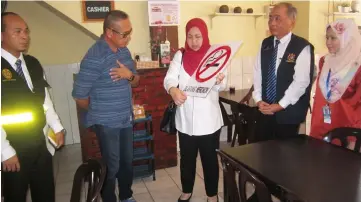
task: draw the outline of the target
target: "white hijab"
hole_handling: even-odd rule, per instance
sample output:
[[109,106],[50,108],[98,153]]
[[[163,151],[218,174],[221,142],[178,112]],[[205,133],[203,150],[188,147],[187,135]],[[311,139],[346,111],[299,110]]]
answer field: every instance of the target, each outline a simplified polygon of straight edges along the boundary
[[[337,36],[340,41],[340,50],[335,54],[330,54],[330,53],[325,56],[325,61],[322,69],[320,74],[319,85],[322,93],[327,101],[327,90],[331,90],[331,95],[328,101],[329,103],[333,103],[339,100],[342,96],[351,82],[354,76],[361,64],[361,36],[355,23],[352,19],[341,19],[334,22],[327,26],[326,31],[329,26],[335,32]],[[331,70],[331,73],[328,86],[326,86],[327,77],[330,70]]]

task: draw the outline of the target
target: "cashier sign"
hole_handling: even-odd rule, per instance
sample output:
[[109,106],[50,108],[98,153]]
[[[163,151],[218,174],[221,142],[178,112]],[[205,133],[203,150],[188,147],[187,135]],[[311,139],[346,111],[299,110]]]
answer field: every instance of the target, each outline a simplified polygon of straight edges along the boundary
[[237,42],[233,42],[226,44],[220,44],[211,46],[201,61],[198,67],[183,90],[188,96],[201,97],[206,97],[211,89],[215,84],[217,75],[225,70],[228,65],[230,60],[238,50],[243,42],[239,41]]

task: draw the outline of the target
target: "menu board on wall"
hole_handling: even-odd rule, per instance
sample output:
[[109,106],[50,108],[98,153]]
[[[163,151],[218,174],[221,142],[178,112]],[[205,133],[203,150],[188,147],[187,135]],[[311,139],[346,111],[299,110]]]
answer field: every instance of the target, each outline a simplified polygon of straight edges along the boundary
[[103,21],[108,12],[109,12],[112,10],[114,10],[114,1],[87,1],[83,0],[82,3],[82,9],[83,17],[83,21]]
[[148,8],[149,26],[160,26],[158,25],[165,26],[177,26],[179,25],[180,15],[180,10],[179,1],[173,1],[169,0],[167,1],[148,1]]

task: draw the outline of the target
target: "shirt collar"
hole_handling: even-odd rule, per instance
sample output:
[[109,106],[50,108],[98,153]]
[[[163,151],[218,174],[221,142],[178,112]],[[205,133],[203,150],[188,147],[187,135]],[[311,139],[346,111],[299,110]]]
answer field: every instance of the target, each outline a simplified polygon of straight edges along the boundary
[[[290,32],[282,38],[280,40],[280,44],[283,44],[289,42],[291,40],[292,32]],[[277,39],[276,36],[275,38],[274,36],[274,43]]]
[[[114,54],[113,50],[111,49],[109,45],[105,40],[103,35],[101,35],[100,39],[99,37],[99,42],[101,45],[101,46],[105,48],[105,49],[108,53],[112,53]],[[119,47],[117,50],[118,53],[119,49]]]
[[11,66],[16,68],[16,65],[15,64],[18,59],[20,59],[22,62],[22,64],[26,64],[25,63],[23,56],[23,52],[22,54],[21,52],[19,58],[17,58],[7,51],[2,48],[1,49],[1,56],[10,63]]

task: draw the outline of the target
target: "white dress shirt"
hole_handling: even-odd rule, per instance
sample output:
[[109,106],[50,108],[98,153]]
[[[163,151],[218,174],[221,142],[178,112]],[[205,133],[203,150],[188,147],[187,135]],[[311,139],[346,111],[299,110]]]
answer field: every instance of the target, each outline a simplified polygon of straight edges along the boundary
[[[295,72],[293,76],[293,81],[285,92],[284,97],[280,100],[278,104],[285,109],[287,106],[296,104],[300,97],[305,93],[306,89],[310,83],[310,74],[311,54],[310,47],[308,44],[301,52],[297,58],[295,66],[294,65]],[[262,100],[262,83],[261,60],[261,48],[258,54],[254,69],[254,86],[253,97],[256,103]],[[281,41],[278,46],[276,65],[276,71],[275,73],[277,77],[277,72],[279,65],[281,61],[284,56],[285,51],[291,39],[292,34],[291,32],[279,40]],[[274,44],[277,39],[274,36]]]
[[[64,129],[56,112],[55,111],[54,107],[47,88],[45,86],[45,93],[44,108],[46,111],[46,120],[47,124],[44,127],[44,134],[48,149],[51,154],[54,155],[55,149],[49,142],[47,138],[47,133],[49,126],[52,128],[55,133],[57,133]],[[30,75],[27,68],[25,61],[22,54],[17,58],[4,49],[1,49],[1,55],[4,59],[8,61],[15,71],[17,70],[16,61],[19,59],[23,62],[21,63],[23,72],[28,85],[29,89],[33,91],[33,86]],[[5,130],[1,127],[1,160],[4,161],[15,155],[16,151],[11,147],[11,143],[6,139],[6,134]],[[45,74],[44,77],[45,79]]]
[[[219,103],[219,91],[226,89],[227,79],[227,73],[226,69],[223,73],[225,77],[222,82],[218,85],[214,85],[212,89],[207,96],[204,98],[187,96],[186,101],[182,105],[177,107],[176,118],[175,116],[176,126],[177,130],[183,133],[187,134],[191,136],[199,136],[211,134],[215,132],[220,129],[223,125],[223,119],[220,108]],[[164,87],[168,93],[171,87],[177,87],[178,83],[180,89],[184,89],[188,82],[191,77],[184,69],[181,62],[182,58],[182,52],[178,51],[174,56],[169,68],[166,76],[164,80]]]

